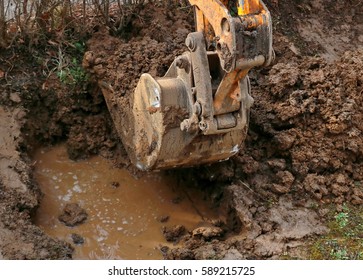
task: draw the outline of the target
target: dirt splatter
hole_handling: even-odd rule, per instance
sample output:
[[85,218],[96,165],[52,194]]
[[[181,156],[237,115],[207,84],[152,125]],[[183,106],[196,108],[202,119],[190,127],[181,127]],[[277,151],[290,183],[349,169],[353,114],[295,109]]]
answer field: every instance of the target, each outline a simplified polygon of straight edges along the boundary
[[[349,201],[359,204],[359,183],[362,179],[360,158],[362,154],[362,141],[360,136],[362,129],[362,85],[363,53],[361,49],[354,52],[346,52],[333,66],[322,59],[314,58],[307,58],[289,63],[279,63],[273,66],[265,80],[260,80],[259,87],[254,88],[255,105],[252,111],[250,134],[247,141],[245,150],[238,156],[237,161],[243,163],[253,161],[257,167],[253,170],[242,170],[243,177],[256,191],[262,193],[271,190],[277,193],[293,193],[301,198],[308,194],[317,199],[327,202],[332,201],[338,203]],[[291,76],[286,77],[286,69],[290,69]]]

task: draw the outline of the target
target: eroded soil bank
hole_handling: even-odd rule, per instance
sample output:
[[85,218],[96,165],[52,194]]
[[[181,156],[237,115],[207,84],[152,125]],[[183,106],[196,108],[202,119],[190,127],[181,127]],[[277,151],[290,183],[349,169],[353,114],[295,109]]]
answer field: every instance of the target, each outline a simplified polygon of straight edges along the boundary
[[[196,231],[186,231],[181,234],[175,227],[175,237],[171,239],[181,247],[163,246],[162,251],[166,259],[217,259],[280,258],[285,255],[292,257],[310,258],[305,246],[312,237],[326,233],[329,229],[323,224],[328,211],[325,205],[332,203],[338,208],[344,203],[363,204],[362,169],[362,135],[363,51],[357,49],[362,43],[363,10],[361,1],[351,1],[345,4],[349,9],[334,1],[266,1],[274,17],[276,62],[270,69],[256,70],[251,75],[255,103],[252,109],[250,130],[243,151],[228,162],[181,171],[171,171],[172,176],[195,182],[197,187],[204,191],[205,197],[221,209],[225,218]],[[28,156],[34,146],[52,144],[65,140],[69,156],[73,159],[85,158],[95,153],[110,159],[115,166],[126,167],[132,171],[124,150],[118,138],[99,88],[110,85],[124,101],[125,106],[141,73],[148,72],[156,76],[162,76],[176,55],[184,51],[184,38],[193,26],[191,10],[187,8],[177,9],[178,16],[165,6],[146,5],[135,12],[138,16],[131,17],[127,35],[122,39],[110,35],[106,29],[99,27],[87,44],[87,50],[93,53],[85,56],[84,65],[92,75],[90,83],[81,87],[74,87],[60,83],[55,73],[49,73],[42,79],[44,71],[30,55],[26,58],[20,53],[2,52],[0,63],[1,93],[0,213],[0,258],[71,258],[71,246],[62,241],[52,239],[31,223],[31,218],[41,199],[39,189],[32,176],[32,162]],[[22,68],[17,61],[22,61],[27,68]],[[47,51],[54,51],[50,46]]]

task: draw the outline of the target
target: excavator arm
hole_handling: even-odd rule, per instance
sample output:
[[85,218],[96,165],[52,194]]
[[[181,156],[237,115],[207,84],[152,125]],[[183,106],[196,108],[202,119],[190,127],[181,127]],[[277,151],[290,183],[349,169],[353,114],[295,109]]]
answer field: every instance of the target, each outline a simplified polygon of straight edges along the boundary
[[[187,35],[186,44],[189,50],[175,59],[164,77],[154,78],[148,74],[142,75],[131,99],[132,109],[125,118],[129,123],[130,133],[120,130],[124,129],[116,124],[116,128],[120,128],[118,132],[133,164],[143,170],[165,169],[169,168],[191,166],[225,160],[238,152],[245,138],[248,126],[249,110],[253,102],[250,93],[248,73],[251,68],[270,64],[273,59],[271,17],[264,3],[258,0],[190,0],[195,12],[196,31]],[[122,112],[109,109],[114,120],[119,122]],[[112,97],[105,95],[107,105]]]
[[249,90],[243,87],[248,84],[247,77],[248,71],[253,67],[267,65],[273,60],[271,19],[267,9],[261,1],[257,0],[219,1],[217,0],[190,0],[190,2],[195,8],[196,28],[197,32],[189,34],[186,41],[188,48],[198,32],[202,33],[206,44],[206,50],[211,50],[218,55],[219,65],[223,70],[221,74],[218,78],[218,87],[212,90],[212,94],[205,93],[213,100],[207,104],[203,104],[205,108],[203,117],[207,118],[205,126],[204,134],[209,134],[216,133],[219,129],[212,125],[213,117],[221,118],[220,116],[237,111],[241,106],[242,99],[245,90],[249,95]]

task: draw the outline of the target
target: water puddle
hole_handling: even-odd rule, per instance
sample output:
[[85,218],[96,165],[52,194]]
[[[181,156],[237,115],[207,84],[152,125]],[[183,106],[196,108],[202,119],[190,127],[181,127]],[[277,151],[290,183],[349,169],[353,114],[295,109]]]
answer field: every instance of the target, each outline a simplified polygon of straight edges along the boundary
[[[84,238],[84,244],[75,246],[74,259],[162,259],[159,249],[160,245],[173,245],[166,242],[162,234],[162,227],[183,224],[187,229],[192,230],[202,221],[203,217],[212,219],[218,216],[201,198],[201,194],[191,193],[191,189],[180,185],[176,180],[161,172],[148,174],[140,179],[135,179],[125,170],[113,168],[110,162],[100,157],[94,157],[90,159],[76,162],[68,159],[65,146],[61,145],[47,149],[39,149],[34,156],[35,164],[35,177],[45,195],[35,218],[35,223],[49,235],[72,243],[71,234],[78,234]],[[59,221],[58,217],[66,204],[75,202],[88,212],[88,217],[85,223],[74,227],[68,227]],[[166,223],[161,223],[160,218],[170,216]]]

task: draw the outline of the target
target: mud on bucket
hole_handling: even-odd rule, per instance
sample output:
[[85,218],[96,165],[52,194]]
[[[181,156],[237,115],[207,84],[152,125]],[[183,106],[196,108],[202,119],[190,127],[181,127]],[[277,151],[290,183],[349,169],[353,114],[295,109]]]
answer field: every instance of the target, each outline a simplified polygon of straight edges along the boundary
[[143,74],[140,79],[133,96],[134,139],[132,144],[135,148],[128,150],[129,156],[133,164],[142,170],[166,169],[170,168],[190,166],[227,159],[238,151],[240,145],[244,138],[245,134],[245,130],[234,131],[223,134],[209,135],[204,135],[197,131],[182,131],[180,125],[184,119],[190,117],[191,107],[188,97],[187,89],[182,79],[166,77],[154,79],[150,74]]

